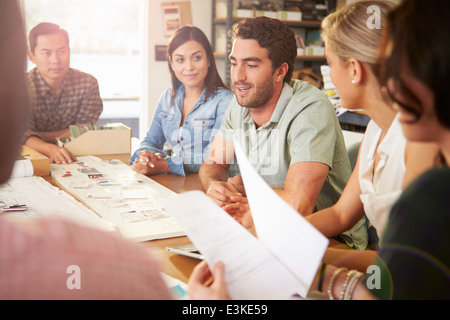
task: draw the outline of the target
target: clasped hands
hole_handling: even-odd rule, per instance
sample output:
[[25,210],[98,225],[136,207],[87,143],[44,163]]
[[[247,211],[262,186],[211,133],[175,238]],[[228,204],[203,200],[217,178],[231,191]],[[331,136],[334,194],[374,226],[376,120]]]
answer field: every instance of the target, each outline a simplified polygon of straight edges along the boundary
[[139,157],[135,159],[135,161],[132,166],[133,170],[138,173],[146,175],[150,175],[169,171],[166,160],[161,153],[155,153],[145,150],[138,153]]
[[209,197],[225,211],[229,214],[245,228],[255,235],[255,231],[251,214],[243,183],[241,176],[238,175],[227,179],[227,181],[215,181],[211,183],[206,193]]

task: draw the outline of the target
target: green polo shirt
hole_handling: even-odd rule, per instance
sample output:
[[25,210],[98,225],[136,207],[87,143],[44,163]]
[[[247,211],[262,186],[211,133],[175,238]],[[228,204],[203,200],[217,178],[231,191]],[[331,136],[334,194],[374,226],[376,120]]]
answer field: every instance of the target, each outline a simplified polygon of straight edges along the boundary
[[[228,142],[233,142],[233,134],[237,138],[249,160],[268,184],[273,188],[284,188],[284,183],[289,167],[296,163],[307,161],[319,162],[327,165],[330,169],[315,205],[317,211],[334,205],[339,198],[351,174],[351,169],[347,152],[341,129],[333,107],[325,94],[315,87],[306,82],[294,79],[290,84],[284,84],[279,100],[269,122],[257,129],[248,109],[240,106],[234,96],[225,114],[220,131],[223,138]],[[357,247],[364,247],[367,239],[364,223],[360,223],[357,231],[353,230],[350,237],[355,241],[346,241],[351,243],[356,242]]]
[[275,109],[269,122],[257,129],[248,109],[240,106],[234,97],[225,114],[220,131],[224,139],[229,142],[236,136],[249,160],[268,184],[273,188],[283,188],[288,169],[293,164],[306,161],[320,162],[326,164],[330,170],[316,204],[318,210],[331,206],[338,200],[347,181],[351,174],[351,170],[341,129],[333,108],[327,97],[317,88],[303,81],[293,80],[289,85],[285,83]]

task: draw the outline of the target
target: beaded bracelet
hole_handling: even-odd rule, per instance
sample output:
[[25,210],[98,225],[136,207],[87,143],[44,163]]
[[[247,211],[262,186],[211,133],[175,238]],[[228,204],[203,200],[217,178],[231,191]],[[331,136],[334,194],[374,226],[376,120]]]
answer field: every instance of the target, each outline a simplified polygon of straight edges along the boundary
[[339,268],[334,271],[330,280],[327,292],[330,300],[334,300],[332,289],[333,289],[334,283],[338,275],[342,272],[348,269],[344,268]]
[[362,278],[363,274],[364,273],[359,272],[355,272],[348,286],[344,296],[344,300],[349,300],[351,299],[356,286],[360,279]]
[[346,278],[344,281],[342,290],[340,294],[340,300],[344,300],[344,298],[348,284],[349,284],[350,280],[352,280],[354,275],[358,272],[354,270],[349,270],[351,271],[348,271]]

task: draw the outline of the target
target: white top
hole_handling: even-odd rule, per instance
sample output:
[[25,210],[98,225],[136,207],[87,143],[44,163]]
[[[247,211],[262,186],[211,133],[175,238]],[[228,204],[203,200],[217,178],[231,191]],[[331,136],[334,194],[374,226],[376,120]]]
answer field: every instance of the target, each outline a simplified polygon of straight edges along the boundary
[[[381,135],[382,131],[378,125],[372,120],[368,124],[365,135],[364,140],[361,145],[361,153],[359,167],[359,179],[361,191],[360,198],[364,206],[365,213],[367,217],[376,230],[380,239],[385,229],[391,207],[396,202],[402,191],[402,187],[406,168],[405,161],[405,154],[406,140],[403,134],[401,126],[396,115],[384,139],[377,148]],[[380,158],[374,174],[374,161],[376,152]]]

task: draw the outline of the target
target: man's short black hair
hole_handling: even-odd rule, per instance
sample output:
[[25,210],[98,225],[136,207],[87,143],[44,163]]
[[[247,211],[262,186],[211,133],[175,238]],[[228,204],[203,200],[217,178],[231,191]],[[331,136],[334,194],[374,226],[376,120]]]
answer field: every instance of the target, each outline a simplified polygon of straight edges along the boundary
[[68,46],[69,46],[69,36],[67,31],[63,29],[58,25],[53,23],[44,22],[39,24],[32,29],[29,34],[29,37],[30,49],[33,53],[35,49],[37,44],[37,38],[41,35],[55,34],[57,33],[61,34],[64,38]]

